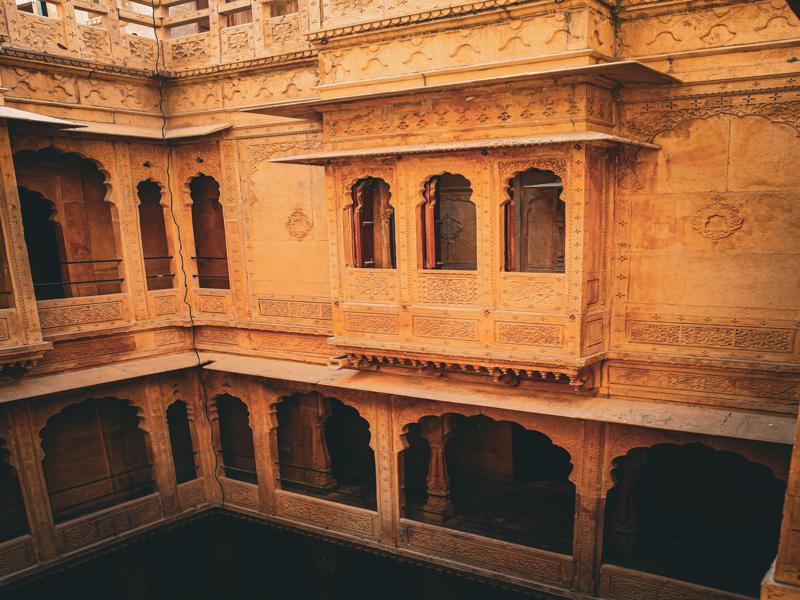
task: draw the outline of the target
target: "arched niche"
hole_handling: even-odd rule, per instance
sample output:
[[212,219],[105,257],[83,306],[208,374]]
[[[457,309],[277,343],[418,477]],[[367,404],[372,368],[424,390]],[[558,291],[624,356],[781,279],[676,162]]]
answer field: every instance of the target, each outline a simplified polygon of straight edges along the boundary
[[560,177],[550,170],[533,168],[517,173],[506,182],[507,199],[503,205],[503,228],[504,270],[510,272],[547,273],[565,273],[565,229],[566,205],[562,198],[563,184]]
[[165,412],[167,421],[171,452],[177,484],[179,484],[196,479],[198,471],[196,458],[197,454],[194,445],[190,420],[190,415],[187,403],[181,400],[176,400],[167,407]]
[[40,432],[41,444],[44,456],[42,462],[44,476],[54,520],[58,523],[152,493],[155,489],[148,435],[141,429],[138,409],[126,401],[115,397],[89,399],[69,405],[50,417]]
[[163,204],[162,186],[150,178],[137,183],[138,212],[142,249],[148,290],[157,290],[173,288],[175,275],[173,257],[170,242],[168,238],[166,224],[166,215]]
[[280,486],[284,489],[362,508],[377,510],[375,460],[369,423],[357,409],[335,398],[330,398],[316,392],[285,395],[276,406],[277,440]]
[[391,192],[389,184],[382,178],[368,176],[359,179],[351,186],[349,200],[344,210],[345,217],[344,228],[350,249],[348,260],[348,267],[363,268],[396,269],[396,248],[395,211],[391,201]]
[[225,477],[247,483],[257,484],[257,474],[253,434],[250,422],[250,412],[247,405],[239,397],[226,393],[214,396],[213,401],[212,425],[215,425],[215,449],[220,459],[219,464]]
[[196,276],[199,288],[230,289],[230,284],[224,214],[223,207],[220,201],[220,186],[215,178],[204,174],[199,174],[191,179],[188,184],[191,207],[192,223],[195,245]]
[[5,446],[5,440],[0,437],[0,543],[28,534],[29,530],[27,516],[19,480],[15,467],[11,464],[9,451]]
[[13,155],[20,195],[23,225],[37,299],[47,299],[120,293],[123,288],[123,270],[118,211],[110,200],[110,188],[108,174],[94,161],[74,152],[63,153],[51,147],[38,150],[22,150]]
[[760,583],[776,554],[786,485],[765,465],[753,462],[738,453],[718,450],[699,442],[683,444],[661,443],[646,447],[637,447],[614,459],[612,472],[613,486],[608,492],[605,507],[603,562],[745,595],[758,595]]
[[401,510],[404,517],[478,535],[567,554],[572,551],[576,488],[570,477],[573,471],[572,458],[567,450],[554,444],[548,436],[510,421],[498,421],[483,415],[465,416],[454,412],[438,416],[426,416],[406,426],[403,451],[400,458],[401,482]]
[[422,192],[422,201],[417,207],[417,242],[419,268],[426,270],[477,270],[477,210],[472,198],[473,191],[469,180],[462,175],[446,172],[431,177],[425,182]]

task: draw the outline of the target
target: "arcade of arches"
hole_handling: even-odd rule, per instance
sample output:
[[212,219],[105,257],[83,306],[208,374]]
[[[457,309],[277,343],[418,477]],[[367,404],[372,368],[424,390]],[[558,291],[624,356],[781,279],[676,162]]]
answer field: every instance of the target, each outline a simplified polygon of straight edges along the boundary
[[[54,572],[95,572],[104,583],[124,572],[122,597],[150,600],[167,596],[286,597],[339,600],[350,590],[371,588],[368,597],[436,599],[488,597],[470,578],[546,600],[800,600],[800,445],[796,444],[800,401],[800,21],[790,0],[119,0],[6,0],[0,9],[0,591],[60,590]],[[208,519],[221,524],[188,536],[191,550],[171,542],[103,572],[101,556]],[[448,589],[397,579],[422,562],[423,583],[457,571],[467,583]],[[318,546],[341,545],[392,562],[336,560]],[[264,544],[243,523],[309,541]],[[143,592],[144,582],[166,580],[165,590]],[[281,586],[299,576],[294,596]]]

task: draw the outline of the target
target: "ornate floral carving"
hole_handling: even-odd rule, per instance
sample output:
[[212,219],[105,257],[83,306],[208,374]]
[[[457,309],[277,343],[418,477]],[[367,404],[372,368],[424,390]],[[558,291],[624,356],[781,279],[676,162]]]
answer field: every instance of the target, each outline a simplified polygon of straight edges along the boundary
[[419,299],[421,303],[462,305],[477,303],[478,283],[476,274],[447,274],[427,273],[418,275],[419,289]]
[[452,339],[477,340],[478,330],[478,321],[474,320],[458,319],[447,319],[427,317],[414,317],[413,322],[414,333],[419,336],[424,337],[434,337]]
[[168,315],[176,313],[176,304],[174,295],[165,295],[163,296],[156,296],[153,300],[156,315],[159,316]]
[[119,320],[123,319],[122,303],[118,301],[87,304],[81,304],[44,308],[39,311],[39,316],[42,328],[44,329],[77,325],[91,323],[99,323]]
[[226,345],[238,345],[238,332],[234,329],[215,327],[201,327],[198,332],[198,340],[200,341]]
[[226,312],[226,296],[210,295],[200,295],[200,309],[202,312],[215,313],[221,314]]
[[499,322],[496,324],[497,330],[496,338],[499,343],[544,346],[560,346],[562,343],[562,334],[561,327],[555,326],[534,325],[508,322]]
[[112,508],[95,515],[85,518],[57,527],[56,533],[61,551],[66,552],[76,550],[158,520],[162,517],[161,504],[157,496],[150,496],[139,500],[133,501],[123,506]]
[[156,346],[164,346],[178,344],[182,344],[185,340],[185,336],[183,331],[179,329],[167,329],[169,330],[160,331],[155,333],[155,342]]
[[302,207],[296,207],[290,214],[286,222],[286,227],[290,236],[299,241],[301,241],[309,235],[313,227],[313,222]]
[[287,317],[292,318],[315,319],[330,320],[332,317],[330,303],[316,302],[296,301],[273,299],[262,299],[259,299],[259,314],[266,316]]
[[729,236],[742,227],[744,220],[739,214],[739,207],[729,202],[725,202],[721,195],[717,195],[710,204],[697,210],[691,221],[692,228],[703,236],[715,242]]
[[439,531],[416,525],[409,525],[404,528],[405,537],[409,546],[422,549],[427,552],[443,554],[482,565],[523,574],[527,579],[535,574],[535,578],[555,582],[561,582],[562,578],[569,575],[569,568],[556,557],[549,557],[532,549],[528,550],[511,549],[500,542],[489,542],[485,540],[471,539],[466,536],[444,531]]
[[349,295],[354,299],[374,301],[381,300],[396,300],[396,296],[395,273],[383,273],[370,270],[364,270],[364,272],[353,270],[346,274],[349,292]]
[[225,478],[223,482],[225,493],[225,502],[238,505],[247,508],[255,510],[258,508],[258,489],[256,485],[237,481]]
[[354,508],[334,508],[317,504],[312,501],[291,497],[281,494],[278,500],[278,511],[281,516],[300,519],[314,523],[345,530],[372,537],[375,533],[374,526],[375,517],[360,509]]
[[386,315],[363,313],[345,313],[347,331],[371,333],[397,334],[399,325],[397,315]]
[[719,348],[739,348],[744,350],[777,352],[778,353],[791,353],[794,345],[795,330],[785,329],[683,324],[651,323],[631,320],[628,324],[628,342]]

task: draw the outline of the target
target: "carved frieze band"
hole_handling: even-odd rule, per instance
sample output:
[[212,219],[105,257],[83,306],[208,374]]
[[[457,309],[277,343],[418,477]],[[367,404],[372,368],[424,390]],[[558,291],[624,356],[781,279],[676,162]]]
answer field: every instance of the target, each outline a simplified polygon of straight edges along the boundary
[[612,366],[609,370],[609,379],[611,384],[616,384],[681,390],[768,398],[797,401],[800,383],[773,379],[765,379],[698,373]]
[[344,530],[364,536],[372,537],[376,535],[376,524],[377,516],[358,508],[348,507],[336,508],[292,495],[291,497],[284,493],[278,493],[278,515],[285,517],[298,519],[329,528]]
[[496,322],[496,339],[497,343],[526,345],[537,346],[559,346],[563,344],[562,328],[558,326],[535,325],[511,322]]
[[434,317],[413,317],[413,328],[415,336],[476,341],[478,338],[478,321],[465,319],[449,319]]
[[483,538],[477,538],[416,524],[407,524],[402,527],[402,534],[409,547],[428,552],[444,555],[492,569],[512,572],[527,579],[542,580],[554,583],[563,583],[569,576],[571,569],[571,559],[565,556],[561,557],[532,549],[517,547]]
[[356,312],[347,312],[345,315],[345,324],[348,331],[367,333],[394,334],[398,334],[399,324],[399,319],[397,315]]
[[742,596],[653,575],[609,565],[603,565],[601,572],[601,596],[610,600],[673,600],[677,599],[684,600],[740,600]]
[[11,540],[0,545],[0,577],[9,574],[17,572],[34,565],[36,562],[36,557],[31,538],[26,535],[24,538]]
[[111,337],[92,341],[68,342],[57,344],[53,350],[46,353],[40,364],[79,360],[91,357],[122,354],[136,350],[136,341],[134,336],[127,335]]
[[85,324],[117,321],[123,319],[123,306],[121,301],[113,301],[109,302],[103,302],[41,308],[39,314],[42,328],[45,329],[78,325]]
[[158,497],[153,495],[94,515],[57,526],[56,530],[59,547],[62,552],[68,552],[82,548],[102,540],[148,524],[158,520],[162,517],[161,503]]
[[795,343],[796,331],[791,329],[744,327],[732,325],[728,326],[654,322],[631,320],[627,322],[627,342],[662,345],[716,348],[789,354],[793,352]]
[[332,320],[332,311],[330,303],[325,302],[295,301],[265,298],[258,299],[259,314],[264,316],[275,317],[309,319],[328,320]]
[[225,503],[228,503],[252,510],[257,510],[258,506],[258,488],[255,484],[251,484],[226,478],[221,479],[225,494]]

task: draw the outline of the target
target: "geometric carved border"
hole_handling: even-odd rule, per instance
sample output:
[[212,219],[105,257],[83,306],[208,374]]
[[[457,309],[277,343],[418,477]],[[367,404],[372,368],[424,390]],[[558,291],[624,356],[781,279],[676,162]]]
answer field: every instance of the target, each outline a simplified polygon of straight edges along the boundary
[[306,497],[281,490],[276,490],[278,515],[285,518],[302,520],[327,529],[334,529],[356,534],[363,537],[376,538],[378,529],[378,517],[376,513],[363,509],[347,506],[338,506],[333,503]]
[[160,497],[155,493],[146,497],[65,523],[56,527],[59,550],[63,552],[68,552],[85,547],[105,539],[148,524],[157,521],[162,518],[162,514]]
[[36,559],[34,550],[32,540],[28,535],[23,537],[14,539],[0,544],[0,577],[9,574],[20,571],[36,564]]
[[604,564],[601,568],[601,597],[611,600],[738,600],[745,600],[743,596],[697,585],[611,565]]
[[510,572],[515,575],[529,580],[542,581],[559,585],[569,585],[572,573],[572,557],[541,550],[475,536],[415,522],[403,520],[401,524],[401,537],[407,547],[471,563],[496,571]]

